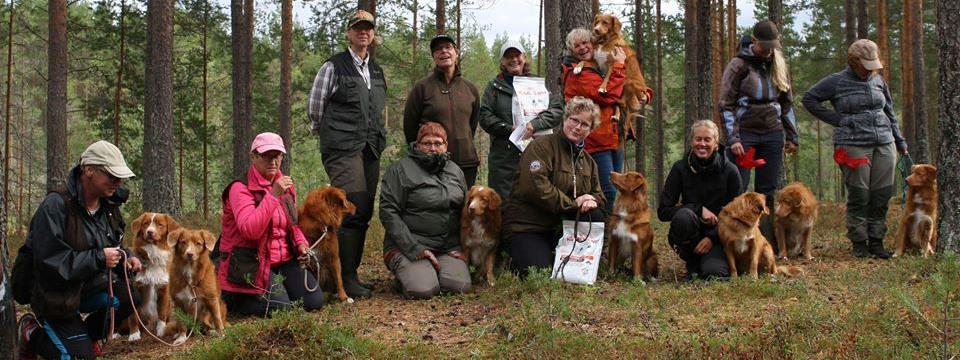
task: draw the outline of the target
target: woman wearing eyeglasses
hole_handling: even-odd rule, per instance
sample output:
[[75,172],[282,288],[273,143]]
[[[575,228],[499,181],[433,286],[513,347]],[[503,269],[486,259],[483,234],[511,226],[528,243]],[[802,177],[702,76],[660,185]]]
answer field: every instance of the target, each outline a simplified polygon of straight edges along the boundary
[[550,268],[553,262],[553,252],[559,238],[562,218],[572,219],[579,215],[583,221],[603,221],[601,212],[596,210],[602,208],[606,201],[601,188],[597,163],[584,149],[588,135],[600,125],[600,108],[590,99],[578,96],[570,99],[565,108],[561,131],[534,140],[522,154],[518,167],[518,177],[513,187],[504,215],[505,247],[512,259],[512,268],[523,277],[527,276],[529,268]]
[[416,299],[428,299],[442,292],[463,293],[471,288],[471,280],[466,261],[461,252],[459,233],[460,225],[460,214],[467,188],[463,172],[450,158],[446,132],[441,124],[434,122],[427,122],[419,128],[416,139],[411,145],[407,156],[390,165],[383,176],[381,187],[379,216],[384,228],[384,262],[388,269],[395,274],[406,297]]
[[302,300],[304,308],[311,310],[319,309],[323,304],[323,291],[308,292],[305,283],[312,288],[317,286],[317,278],[298,267],[298,261],[305,261],[308,242],[296,222],[296,195],[293,179],[281,172],[280,168],[286,152],[281,136],[267,131],[256,136],[251,147],[251,165],[244,179],[234,181],[224,189],[222,196],[223,208],[220,252],[226,257],[220,264],[218,275],[224,300],[230,313],[264,316],[270,311],[289,307],[294,301]]

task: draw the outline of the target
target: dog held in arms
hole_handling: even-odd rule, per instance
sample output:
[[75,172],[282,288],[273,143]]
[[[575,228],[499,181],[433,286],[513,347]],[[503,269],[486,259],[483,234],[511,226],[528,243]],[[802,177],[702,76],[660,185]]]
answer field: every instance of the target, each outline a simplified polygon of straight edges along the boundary
[[653,248],[654,233],[650,224],[650,211],[647,201],[647,183],[644,177],[638,172],[631,171],[623,174],[615,172],[611,172],[611,180],[619,193],[614,204],[613,211],[609,219],[608,227],[612,230],[608,249],[609,273],[613,274],[617,268],[617,264],[628,259],[632,259],[631,266],[634,279],[639,278],[642,274],[644,278],[655,279],[658,274],[658,260]]
[[[145,327],[159,337],[163,336],[172,308],[171,300],[169,292],[169,274],[168,269],[171,262],[172,250],[167,241],[168,233],[181,227],[170,215],[159,213],[145,212],[132,222],[131,228],[134,235],[132,252],[142,261],[142,269],[133,279],[131,286],[139,292],[141,301],[137,311]],[[132,316],[127,320],[130,331],[128,339],[130,342],[141,340],[140,326],[136,317]]]
[[[227,308],[220,296],[221,292],[214,265],[210,255],[216,242],[216,238],[210,231],[181,228],[170,232],[167,238],[167,243],[174,251],[173,260],[170,270],[170,292],[178,308],[188,315],[192,316],[210,330],[210,334],[223,334],[223,330],[227,323]],[[185,325],[172,318],[167,330],[176,330],[175,345],[181,344],[187,340],[188,332]]]
[[766,195],[754,192],[746,192],[733,200],[722,209],[719,215],[718,231],[720,240],[724,248],[730,270],[731,277],[736,277],[743,271],[754,280],[758,278],[759,269],[763,268],[772,275],[779,274],[794,276],[802,274],[802,269],[794,266],[777,266],[772,247],[759,230],[760,216],[771,213],[766,205]]
[[774,228],[779,247],[779,258],[785,260],[789,257],[796,257],[802,250],[805,260],[812,260],[810,236],[818,214],[818,202],[813,193],[802,182],[795,182],[783,188],[779,193],[776,200]]
[[335,187],[325,187],[310,192],[298,214],[298,224],[311,245],[315,260],[310,261],[306,267],[309,272],[319,276],[317,280],[323,290],[329,293],[336,293],[338,300],[342,302],[353,303],[353,299],[348,297],[343,287],[337,233],[344,217],[356,213],[355,205],[348,201],[343,190]]
[[646,84],[639,61],[635,52],[622,36],[622,24],[616,16],[608,14],[598,14],[593,21],[593,43],[595,44],[594,57],[599,69],[605,74],[599,89],[601,93],[606,92],[611,73],[610,69],[614,61],[611,55],[616,48],[620,48],[626,54],[625,67],[625,74],[626,78],[617,115],[613,115],[620,119],[627,138],[636,137],[633,125],[633,116],[641,111],[641,105],[649,101],[652,96],[652,91]]
[[932,165],[924,164],[916,164],[911,169],[911,173],[906,179],[908,190],[903,214],[900,221],[895,241],[895,257],[901,256],[906,249],[913,248],[918,249],[924,258],[934,253],[938,239],[937,228],[937,205],[938,201],[937,182],[937,168]]
[[469,189],[461,217],[461,244],[464,257],[479,270],[481,268],[489,286],[495,286],[493,271],[499,242],[501,227],[501,197],[492,188],[476,185]]

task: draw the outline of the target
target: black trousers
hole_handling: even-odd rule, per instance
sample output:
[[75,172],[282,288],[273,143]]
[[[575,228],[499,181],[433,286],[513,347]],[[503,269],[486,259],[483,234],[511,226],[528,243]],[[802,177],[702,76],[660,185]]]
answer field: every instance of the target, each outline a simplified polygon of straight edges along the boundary
[[[58,359],[64,354],[77,358],[95,358],[93,343],[109,336],[109,310],[111,303],[106,290],[96,291],[82,297],[78,313],[66,319],[38,319],[43,327],[35,330],[31,335],[27,346],[31,348],[41,357],[47,359]],[[112,302],[115,308],[114,325],[118,326],[133,313],[133,306],[140,303],[138,292],[128,292],[128,284],[118,279],[115,273],[113,285],[114,298]],[[86,318],[81,318],[81,313],[88,313]],[[130,302],[131,293],[134,303]]]
[[[313,292],[309,292],[304,286],[304,272],[294,259],[271,268],[269,294],[258,295],[238,293],[223,291],[222,296],[229,312],[245,316],[265,316],[270,312],[281,309],[288,309],[295,301],[302,300],[304,308],[308,310],[320,309],[324,303],[324,292],[319,288]],[[314,275],[307,271],[306,276],[307,284],[312,288],[317,286],[317,280]],[[279,280],[282,275],[282,284]]]
[[467,188],[468,189],[472,187],[475,184],[478,171],[477,165],[472,167],[460,167],[464,175]]
[[368,146],[361,151],[350,153],[321,153],[321,160],[330,179],[330,185],[344,190],[349,201],[356,206],[355,214],[346,216],[343,221],[342,227],[365,231],[373,214],[375,197],[379,181],[380,169],[379,155]]
[[687,271],[689,275],[698,274],[701,278],[724,277],[729,277],[729,267],[722,247],[716,240],[708,253],[701,255],[693,252],[697,245],[706,235],[707,228],[698,215],[688,208],[682,208],[675,213],[670,225],[668,236],[668,240],[671,246],[678,255],[686,264]]

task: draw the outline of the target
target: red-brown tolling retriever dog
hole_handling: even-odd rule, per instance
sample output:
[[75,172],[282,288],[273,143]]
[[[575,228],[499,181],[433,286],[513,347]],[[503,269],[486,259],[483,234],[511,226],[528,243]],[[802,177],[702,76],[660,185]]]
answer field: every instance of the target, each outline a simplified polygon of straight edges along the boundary
[[[214,264],[209,255],[216,242],[216,237],[209,231],[180,228],[169,233],[167,240],[168,245],[174,249],[173,261],[170,270],[170,292],[176,305],[186,315],[193,316],[214,334],[222,335],[224,328],[227,324],[227,308],[220,296],[221,292]],[[181,344],[187,340],[188,333],[186,327],[175,319],[171,319],[170,330],[176,330],[175,344]]]
[[318,276],[317,280],[323,290],[336,293],[338,300],[342,302],[353,303],[353,299],[348,297],[343,287],[337,232],[344,217],[354,214],[356,210],[355,205],[348,201],[344,191],[334,187],[327,187],[314,190],[309,193],[298,215],[298,223],[316,255],[320,265],[318,269],[315,261],[309,261],[307,267],[310,272]]
[[911,169],[911,173],[906,179],[908,191],[904,209],[896,236],[894,256],[898,257],[902,255],[905,250],[912,248],[919,249],[923,257],[933,254],[938,240],[937,227],[937,204],[938,200],[937,183],[937,168],[932,165],[924,164],[916,164]]
[[468,192],[461,216],[461,242],[463,254],[470,264],[474,265],[478,270],[482,269],[485,278],[489,286],[495,286],[493,270],[496,258],[501,230],[501,197],[491,188],[475,184]]

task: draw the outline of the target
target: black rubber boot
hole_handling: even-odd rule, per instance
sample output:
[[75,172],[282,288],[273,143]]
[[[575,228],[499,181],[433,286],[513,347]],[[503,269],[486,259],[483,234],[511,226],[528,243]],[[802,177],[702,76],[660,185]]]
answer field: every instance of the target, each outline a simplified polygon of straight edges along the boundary
[[344,289],[348,296],[355,298],[368,298],[372,296],[371,290],[360,285],[358,280],[357,273],[364,244],[362,231],[353,229],[341,228],[338,240],[339,246],[342,276]]
[[882,239],[869,239],[869,243],[868,250],[870,254],[879,259],[890,259],[892,254],[885,249],[884,248]]
[[852,253],[853,256],[859,258],[867,258],[871,255],[868,249],[867,242],[853,242],[853,246]]
[[763,215],[760,220],[759,224],[759,228],[762,234],[767,240],[770,244],[772,248],[775,255],[779,254],[779,245],[777,240],[775,236],[774,223],[774,215]]

